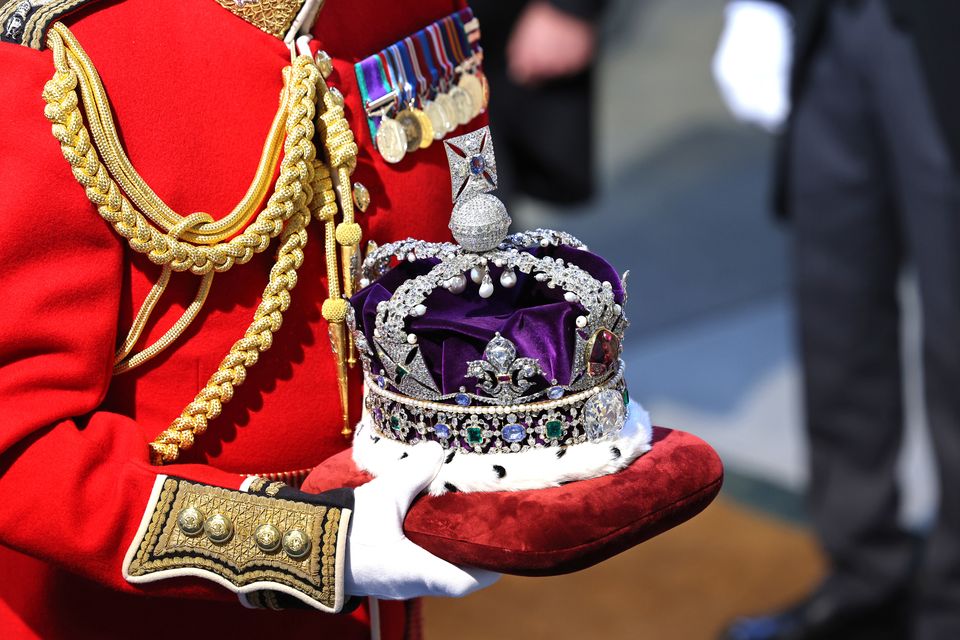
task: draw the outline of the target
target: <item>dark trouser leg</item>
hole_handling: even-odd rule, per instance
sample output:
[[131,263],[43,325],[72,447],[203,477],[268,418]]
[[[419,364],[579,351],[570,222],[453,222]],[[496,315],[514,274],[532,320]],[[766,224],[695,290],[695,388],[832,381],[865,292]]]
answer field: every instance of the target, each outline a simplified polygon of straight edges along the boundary
[[941,495],[939,514],[927,543],[921,571],[921,586],[914,637],[918,640],[952,640],[960,638],[960,175],[949,155],[932,108],[910,37],[881,24],[878,29],[888,31],[874,55],[874,84],[884,139],[888,141],[898,204],[909,253],[916,270],[920,289],[923,320],[924,383],[928,420],[935,451]]
[[789,201],[793,223],[795,281],[811,462],[810,503],[813,522],[831,562],[833,577],[827,588],[855,602],[880,600],[902,587],[907,574],[911,551],[910,540],[897,524],[898,496],[895,469],[902,438],[902,412],[897,279],[901,258],[901,236],[892,201],[879,123],[871,100],[862,56],[861,9],[834,8],[830,25],[813,64],[804,95],[795,109],[789,180]]

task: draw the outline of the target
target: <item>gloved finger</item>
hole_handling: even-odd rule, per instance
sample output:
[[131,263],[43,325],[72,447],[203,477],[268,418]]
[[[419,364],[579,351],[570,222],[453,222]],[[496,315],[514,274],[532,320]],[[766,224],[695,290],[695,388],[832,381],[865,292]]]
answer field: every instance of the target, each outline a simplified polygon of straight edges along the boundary
[[378,496],[392,501],[401,520],[415,497],[429,485],[440,471],[445,456],[442,446],[435,442],[425,442],[411,448],[409,454],[370,482],[356,490]]
[[413,562],[418,574],[422,577],[424,591],[419,595],[426,596],[453,597],[462,597],[496,582],[501,574],[480,569],[461,567],[448,562],[428,552],[410,541],[405,541],[409,548],[404,550],[404,554]]

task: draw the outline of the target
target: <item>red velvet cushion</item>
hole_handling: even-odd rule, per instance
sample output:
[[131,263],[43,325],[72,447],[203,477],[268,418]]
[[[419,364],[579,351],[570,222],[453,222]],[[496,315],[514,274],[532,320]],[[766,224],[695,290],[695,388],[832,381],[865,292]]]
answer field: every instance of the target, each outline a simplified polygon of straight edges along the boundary
[[[654,427],[653,449],[635,461],[631,466],[615,474],[553,488],[528,491],[480,493],[451,493],[437,497],[423,496],[411,506],[403,526],[409,539],[449,562],[518,575],[535,576],[557,575],[587,568],[686,521],[704,509],[719,492],[723,477],[722,463],[714,450],[705,442],[686,432]],[[303,488],[313,493],[341,486],[358,486],[371,478],[356,468],[348,450],[327,460],[308,479]]]

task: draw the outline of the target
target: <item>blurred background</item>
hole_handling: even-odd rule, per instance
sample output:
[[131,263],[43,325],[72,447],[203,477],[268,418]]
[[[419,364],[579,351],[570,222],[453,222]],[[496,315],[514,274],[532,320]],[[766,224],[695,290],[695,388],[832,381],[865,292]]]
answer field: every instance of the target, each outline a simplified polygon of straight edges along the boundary
[[[632,395],[646,406],[657,424],[693,432],[715,446],[726,464],[726,481],[721,497],[698,518],[596,567],[573,575],[544,579],[506,577],[494,587],[462,600],[431,600],[425,604],[426,638],[647,638],[712,639],[733,617],[786,605],[808,592],[823,575],[824,565],[806,525],[802,496],[806,471],[797,359],[794,350],[788,266],[788,237],[773,218],[769,198],[773,137],[735,122],[721,103],[709,67],[723,25],[723,3],[716,0],[619,0],[609,4],[600,29],[594,93],[597,194],[588,204],[559,208],[519,197],[509,203],[517,228],[552,227],[572,232],[621,270],[630,269],[628,313],[632,323],[624,346]],[[918,313],[914,288],[907,277],[901,287],[907,310],[906,335],[908,442],[901,464],[905,483],[903,518],[914,527],[929,520],[936,497],[920,397]]]

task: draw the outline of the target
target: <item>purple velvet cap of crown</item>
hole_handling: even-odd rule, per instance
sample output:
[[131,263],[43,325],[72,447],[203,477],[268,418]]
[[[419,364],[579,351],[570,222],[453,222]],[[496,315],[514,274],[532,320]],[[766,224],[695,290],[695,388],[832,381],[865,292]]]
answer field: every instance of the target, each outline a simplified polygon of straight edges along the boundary
[[[482,359],[485,347],[497,332],[514,343],[518,356],[538,359],[545,375],[531,390],[545,389],[554,378],[561,385],[569,385],[575,343],[576,317],[586,313],[581,304],[567,302],[559,288],[551,289],[529,275],[517,272],[517,284],[509,289],[499,285],[501,269],[490,264],[490,273],[495,285],[493,296],[486,299],[479,297],[478,286],[468,278],[466,291],[456,295],[441,287],[431,293],[426,302],[427,312],[424,316],[407,318],[409,332],[416,334],[423,357],[442,394],[456,393],[462,386],[473,392],[478,380],[466,376],[468,361]],[[373,335],[378,303],[389,299],[397,288],[406,280],[427,273],[436,263],[435,259],[401,263],[353,296],[351,302],[356,312],[357,325],[372,345],[375,341]],[[601,282],[610,281],[616,302],[622,304],[624,297],[620,277],[611,265],[595,253],[564,246],[531,248],[530,253],[539,257],[548,256],[579,266]],[[374,357],[373,366],[375,371],[382,369],[382,364]]]

